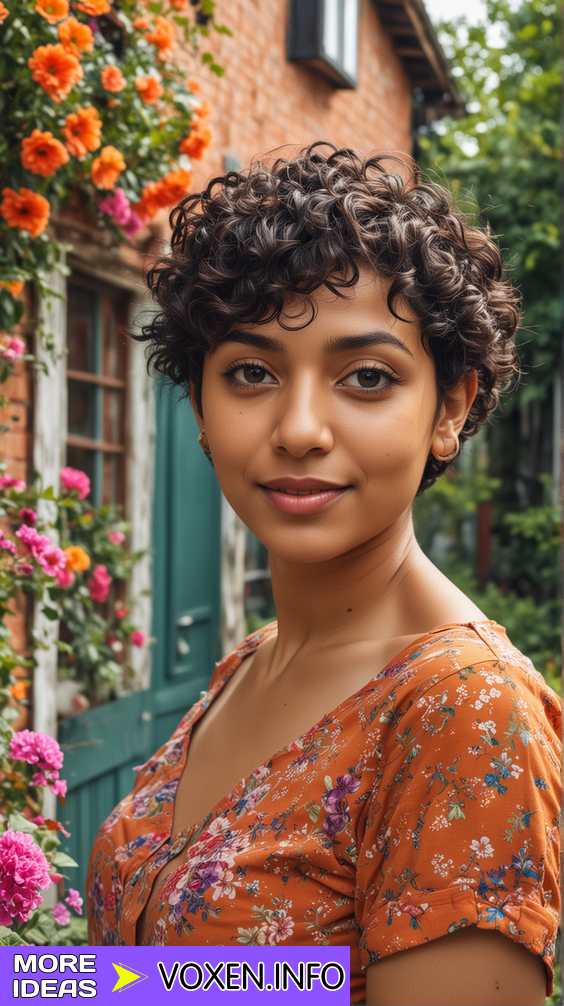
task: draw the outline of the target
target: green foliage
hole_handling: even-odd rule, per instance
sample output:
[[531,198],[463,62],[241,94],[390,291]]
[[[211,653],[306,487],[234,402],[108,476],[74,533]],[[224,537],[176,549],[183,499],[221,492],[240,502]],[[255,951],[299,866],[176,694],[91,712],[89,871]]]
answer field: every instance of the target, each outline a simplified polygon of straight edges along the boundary
[[562,79],[561,46],[562,12],[557,0],[523,0],[518,9],[513,11],[508,0],[486,0],[489,21],[499,26],[505,45],[496,49],[487,44],[485,25],[469,27],[463,16],[440,27],[440,39],[452,63],[470,113],[460,121],[444,119],[420,137],[421,165],[434,180],[447,182],[458,195],[460,203],[478,207],[499,238],[514,277],[523,294],[525,327],[517,340],[526,373],[519,394],[522,402],[543,396],[559,365],[561,349],[560,253],[561,175],[561,137],[560,118]]

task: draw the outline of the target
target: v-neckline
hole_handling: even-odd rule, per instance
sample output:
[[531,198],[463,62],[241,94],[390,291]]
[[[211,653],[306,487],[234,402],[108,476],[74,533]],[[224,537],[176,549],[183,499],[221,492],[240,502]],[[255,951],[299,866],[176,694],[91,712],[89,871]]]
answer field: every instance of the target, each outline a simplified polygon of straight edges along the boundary
[[[457,622],[443,624],[419,636],[400,651],[375,675],[362,686],[319,719],[306,731],[295,740],[282,747],[264,761],[227,793],[199,820],[190,826],[177,832],[173,840],[172,833],[174,807],[167,836],[152,852],[154,856],[168,841],[171,851],[178,845],[178,850],[168,858],[167,863],[174,858],[179,858],[188,846],[191,835],[196,834],[206,825],[217,818],[224,804],[240,792],[244,791],[255,772],[296,746],[322,722],[337,717],[341,709],[349,704],[381,678],[396,664],[403,662],[417,651],[429,637],[456,628],[471,628],[479,635],[476,626],[485,625],[498,625],[495,620],[487,619],[463,623]],[[273,622],[263,628],[251,639],[243,643],[235,652],[224,657],[220,663],[228,662],[227,673],[221,675],[211,689],[204,693],[195,705],[200,707],[195,715],[186,721],[182,757],[179,762],[176,783],[175,799],[181,777],[187,762],[190,743],[194,726],[211,706],[224,687],[237,671],[245,658],[255,652],[262,641],[271,636],[276,629],[277,623]],[[138,919],[161,885],[168,881],[175,871],[171,871],[163,881],[159,882],[162,866],[156,873],[145,900],[133,922],[133,930],[136,940]],[[183,864],[182,859],[177,868]]]
[[[189,827],[179,830],[172,840],[172,819],[168,839],[173,847],[182,835],[186,835],[186,843],[191,833],[199,829],[206,821],[215,820],[222,805],[242,788],[243,792],[252,777],[257,771],[289,750],[299,746],[300,742],[315,730],[317,726],[328,719],[334,719],[343,707],[348,705],[355,700],[376,681],[383,677],[392,666],[408,658],[410,654],[414,654],[428,637],[455,628],[473,628],[480,625],[499,625],[494,620],[488,619],[462,623],[446,623],[419,636],[400,651],[375,675],[362,686],[332,709],[324,714],[306,731],[296,739],[283,746],[267,758],[248,775],[244,777],[213,806],[207,814]],[[206,692],[196,705],[200,705],[199,711],[186,726],[183,755],[179,763],[179,771],[176,779],[177,787],[187,762],[190,743],[194,726],[211,706],[224,687],[237,671],[245,659],[256,651],[261,642],[275,631],[277,623],[273,622],[266,626],[255,637],[238,648],[226,674],[221,676],[210,691]],[[209,696],[209,703],[203,708],[204,699]],[[223,660],[229,660],[230,655]]]

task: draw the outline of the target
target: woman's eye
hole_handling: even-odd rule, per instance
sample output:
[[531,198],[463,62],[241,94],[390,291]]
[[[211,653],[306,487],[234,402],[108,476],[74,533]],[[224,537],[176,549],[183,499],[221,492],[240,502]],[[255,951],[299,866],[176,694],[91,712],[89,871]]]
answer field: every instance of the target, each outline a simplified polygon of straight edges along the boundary
[[384,386],[391,379],[386,374],[379,370],[375,369],[366,368],[348,375],[345,379],[349,387],[354,387],[366,389],[378,389]]
[[265,368],[254,365],[246,365],[235,370],[231,375],[244,384],[251,384],[255,385],[272,383],[274,379],[267,380],[272,377]]

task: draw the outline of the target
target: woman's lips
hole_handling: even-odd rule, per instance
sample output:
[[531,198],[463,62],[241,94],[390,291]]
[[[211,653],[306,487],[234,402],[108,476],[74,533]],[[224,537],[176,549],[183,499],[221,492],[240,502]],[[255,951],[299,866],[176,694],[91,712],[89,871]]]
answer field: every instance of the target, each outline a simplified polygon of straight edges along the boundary
[[344,494],[351,487],[335,488],[308,493],[293,494],[288,491],[283,491],[261,485],[260,487],[272,504],[280,511],[293,514],[308,514],[322,510]]

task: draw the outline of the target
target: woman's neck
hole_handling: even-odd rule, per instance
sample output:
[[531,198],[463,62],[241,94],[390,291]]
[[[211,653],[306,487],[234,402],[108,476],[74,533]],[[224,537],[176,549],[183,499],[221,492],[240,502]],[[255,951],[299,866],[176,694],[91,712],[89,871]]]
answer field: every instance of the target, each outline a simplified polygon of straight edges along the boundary
[[425,631],[431,626],[425,626],[426,588],[433,571],[443,578],[422,552],[415,538],[411,513],[403,516],[380,535],[355,550],[324,563],[308,564],[291,563],[272,555],[270,559],[273,591],[278,621],[278,637],[275,649],[275,663],[280,667],[304,648],[344,644],[362,639],[388,639]]

